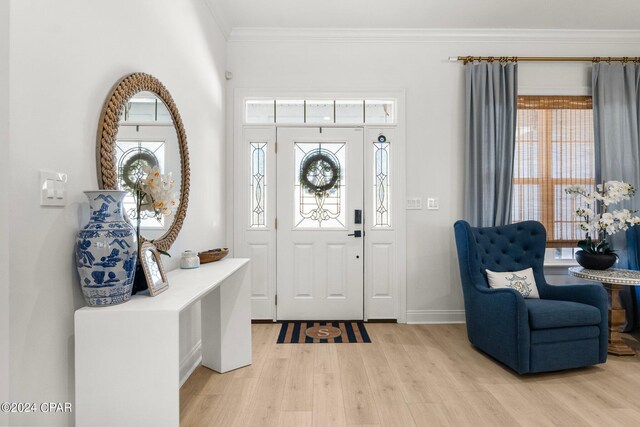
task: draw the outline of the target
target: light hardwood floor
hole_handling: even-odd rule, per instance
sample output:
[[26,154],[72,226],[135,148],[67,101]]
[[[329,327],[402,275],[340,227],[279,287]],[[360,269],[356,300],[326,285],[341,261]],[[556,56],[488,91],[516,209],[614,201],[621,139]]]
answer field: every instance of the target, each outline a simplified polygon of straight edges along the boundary
[[[288,426],[292,427],[359,426],[575,426],[640,426],[640,357],[610,357],[605,365],[556,373],[519,376],[473,348],[467,340],[464,325],[406,325],[371,323],[366,325],[372,340],[372,344],[275,344],[280,324],[253,324],[253,365],[224,374],[219,374],[202,367],[198,368],[181,389],[181,426]],[[640,345],[634,340],[632,346],[640,351]]]

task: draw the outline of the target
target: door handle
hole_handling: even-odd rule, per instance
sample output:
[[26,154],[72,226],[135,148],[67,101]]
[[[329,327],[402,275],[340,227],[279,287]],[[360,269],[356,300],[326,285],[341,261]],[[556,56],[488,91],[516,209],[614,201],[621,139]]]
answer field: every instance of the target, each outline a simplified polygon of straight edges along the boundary
[[355,230],[354,233],[350,234],[347,235],[349,236],[353,236],[357,238],[363,237],[362,236],[362,231],[360,230]]

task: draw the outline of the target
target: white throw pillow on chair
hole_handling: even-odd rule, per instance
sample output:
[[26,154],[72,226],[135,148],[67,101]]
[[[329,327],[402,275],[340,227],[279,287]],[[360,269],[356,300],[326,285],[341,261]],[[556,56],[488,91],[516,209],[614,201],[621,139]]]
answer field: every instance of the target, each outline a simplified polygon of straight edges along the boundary
[[487,269],[486,271],[490,288],[509,288],[514,289],[527,298],[539,299],[540,298],[536,284],[534,274],[532,268],[527,268],[529,269],[511,272],[495,272]]

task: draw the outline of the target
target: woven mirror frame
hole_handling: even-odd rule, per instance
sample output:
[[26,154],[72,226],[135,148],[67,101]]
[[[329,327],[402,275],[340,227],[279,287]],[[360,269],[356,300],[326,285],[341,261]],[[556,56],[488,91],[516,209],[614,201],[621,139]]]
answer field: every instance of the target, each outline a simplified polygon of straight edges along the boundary
[[[119,127],[120,115],[130,98],[139,92],[146,91],[154,93],[163,101],[171,115],[179,144],[181,172],[180,200],[173,223],[164,235],[157,239],[153,239],[153,244],[162,251],[168,251],[180,232],[187,212],[189,194],[190,172],[187,138],[179,112],[170,93],[158,79],[146,73],[134,73],[124,77],[117,82],[109,94],[103,107],[98,127],[96,157],[97,155],[97,176],[100,189],[107,189],[114,190],[118,188],[118,175],[116,159],[116,144]],[[142,241],[148,241],[144,237],[140,236]]]

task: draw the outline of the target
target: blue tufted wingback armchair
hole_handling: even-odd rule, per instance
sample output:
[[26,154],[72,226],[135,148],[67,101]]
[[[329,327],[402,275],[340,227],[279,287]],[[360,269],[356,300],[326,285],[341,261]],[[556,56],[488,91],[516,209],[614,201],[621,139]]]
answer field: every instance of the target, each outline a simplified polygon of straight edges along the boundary
[[[608,334],[608,299],[605,291],[599,284],[551,286],[546,282],[543,269],[544,254],[546,245],[546,231],[540,222],[530,221],[496,227],[474,228],[464,221],[457,221],[454,225],[455,236],[464,298],[468,338],[473,345],[521,374],[561,370],[587,366],[605,362],[607,358]],[[516,290],[508,288],[495,289],[489,288],[486,269],[493,271],[519,271],[531,267],[541,299],[526,299]]]
[[634,270],[640,270],[640,227],[633,226],[629,228],[626,232],[627,245],[628,263],[628,268]]
[[[628,264],[628,268],[632,270],[640,270],[640,226],[632,226],[626,232],[627,246]],[[632,288],[631,289],[632,294],[636,297],[632,298],[633,304],[633,308],[635,311],[633,327],[637,327],[640,323],[640,285]]]

